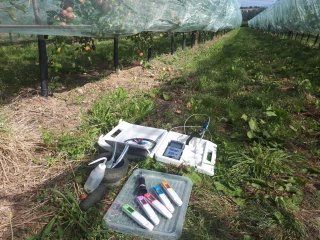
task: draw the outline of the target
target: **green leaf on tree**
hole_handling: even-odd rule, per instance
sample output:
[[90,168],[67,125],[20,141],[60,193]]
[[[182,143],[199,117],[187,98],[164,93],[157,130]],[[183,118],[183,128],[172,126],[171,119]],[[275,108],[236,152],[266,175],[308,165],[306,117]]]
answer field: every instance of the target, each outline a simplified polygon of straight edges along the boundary
[[27,11],[27,7],[24,5],[19,5],[15,4],[12,2],[9,3],[12,5],[17,9],[24,12],[25,14]]
[[3,9],[5,12],[9,14],[10,18],[14,21],[18,20],[17,19],[17,16],[16,9],[12,7],[7,7]]

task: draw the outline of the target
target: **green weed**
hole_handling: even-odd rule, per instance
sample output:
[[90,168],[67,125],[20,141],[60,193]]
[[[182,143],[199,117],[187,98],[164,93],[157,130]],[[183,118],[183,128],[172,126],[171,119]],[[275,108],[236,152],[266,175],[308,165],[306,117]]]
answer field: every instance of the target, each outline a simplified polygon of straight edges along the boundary
[[84,125],[99,128],[102,133],[107,133],[118,123],[119,119],[123,119],[129,122],[138,122],[143,120],[150,114],[154,107],[154,104],[152,98],[144,97],[140,98],[130,97],[126,91],[120,88],[114,92],[110,95],[104,96],[99,100],[93,104],[89,114],[87,115],[84,121]]
[[258,239],[289,239],[288,236],[295,239],[303,239],[306,237],[306,233],[305,228],[301,222],[297,220],[293,212],[291,212],[281,207],[276,207],[265,201],[260,204],[255,203],[257,202],[251,201],[253,202],[248,202],[245,208],[241,210],[238,220],[242,223],[246,223],[242,227],[248,231],[251,232],[251,236]]
[[55,216],[50,220],[40,233],[28,239],[30,240],[43,239],[81,239],[86,238],[91,239],[100,238],[104,238],[108,236],[107,230],[101,228],[102,224],[103,226],[102,219],[103,215],[99,212],[99,208],[92,208],[86,212],[82,212],[77,201],[69,189],[66,188],[64,193],[56,189],[51,189],[46,193],[50,196],[51,208],[55,210],[56,212]]
[[55,139],[55,134],[54,130],[50,130],[42,129],[42,137],[45,145],[52,145]]
[[11,135],[10,134],[12,131],[9,125],[8,124],[7,118],[6,118],[5,114],[1,112],[2,116],[1,114],[0,121],[0,134],[7,134]]
[[54,158],[50,156],[46,156],[45,159],[47,162],[47,166],[49,167],[53,166],[55,162],[55,158]]

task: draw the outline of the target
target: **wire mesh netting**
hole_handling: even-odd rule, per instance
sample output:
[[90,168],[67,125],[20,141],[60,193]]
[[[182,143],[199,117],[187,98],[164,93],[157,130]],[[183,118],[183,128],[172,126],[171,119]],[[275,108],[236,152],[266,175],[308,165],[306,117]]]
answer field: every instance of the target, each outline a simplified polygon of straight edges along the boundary
[[270,31],[279,32],[286,32],[290,31],[302,33],[320,33],[320,0],[279,0],[269,8],[264,11],[248,22],[249,27],[259,29]]
[[11,33],[51,35],[74,36],[112,37],[133,35],[143,31],[161,32],[170,31],[174,32],[205,31],[216,31],[228,29],[232,29],[240,27],[242,19],[238,0],[201,0],[197,1],[191,0],[10,0],[0,0],[0,32]]

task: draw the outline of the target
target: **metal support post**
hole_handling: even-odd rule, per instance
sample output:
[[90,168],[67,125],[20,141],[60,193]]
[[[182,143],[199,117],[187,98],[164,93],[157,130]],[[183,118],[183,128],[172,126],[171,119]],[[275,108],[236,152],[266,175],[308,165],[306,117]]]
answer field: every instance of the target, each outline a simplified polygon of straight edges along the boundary
[[183,52],[185,50],[186,46],[186,36],[184,32],[183,34],[183,42],[182,46]]
[[38,35],[38,42],[39,58],[40,72],[41,90],[41,95],[44,97],[48,97],[48,65],[47,60],[46,43],[44,37],[40,35],[39,37]]
[[9,38],[12,45],[13,45],[13,38],[12,33],[9,33]]
[[310,33],[309,33],[307,38],[306,43],[308,43],[310,37]]
[[171,38],[171,55],[175,54],[174,53],[174,49],[175,51],[174,46],[174,33],[172,33]]
[[313,46],[315,46],[318,40],[319,36],[319,33],[316,37],[315,41]]
[[147,61],[150,62],[152,55],[152,48],[148,48],[148,55],[147,53],[148,57],[147,55]]
[[115,72],[119,72],[120,69],[119,64],[119,59],[118,44],[118,38],[114,38],[114,64]]
[[191,47],[192,49],[195,44],[195,34],[196,33],[192,32],[191,37]]
[[[48,68],[47,57],[46,46],[45,37],[42,35],[38,35],[38,43],[39,59],[40,73],[41,91],[41,95],[44,97],[48,97]],[[41,21],[39,7],[38,0],[32,0],[33,9],[35,17],[35,21],[36,25],[41,25]]]

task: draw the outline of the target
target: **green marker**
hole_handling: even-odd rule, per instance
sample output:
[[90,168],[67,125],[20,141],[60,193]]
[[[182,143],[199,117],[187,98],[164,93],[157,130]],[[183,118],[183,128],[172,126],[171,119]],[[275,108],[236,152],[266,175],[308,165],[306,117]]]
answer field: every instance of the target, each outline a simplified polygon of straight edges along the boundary
[[152,231],[154,226],[143,216],[128,204],[126,204],[122,206],[122,210],[131,218],[140,225],[145,228],[149,230],[150,231]]

